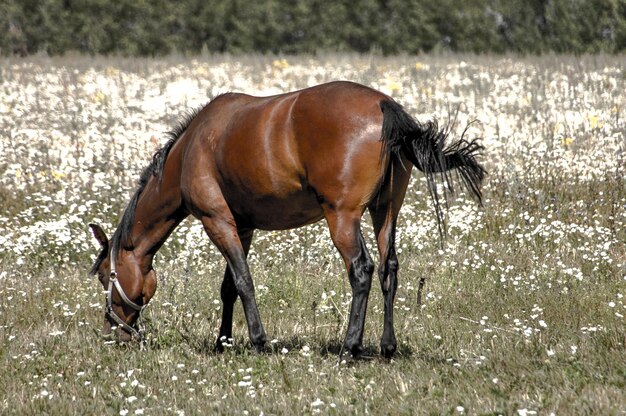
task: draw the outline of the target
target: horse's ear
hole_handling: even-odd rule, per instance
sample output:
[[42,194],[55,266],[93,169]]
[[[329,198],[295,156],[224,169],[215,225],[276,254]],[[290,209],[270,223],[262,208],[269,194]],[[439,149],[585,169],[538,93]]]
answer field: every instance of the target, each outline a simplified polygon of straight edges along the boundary
[[89,226],[91,229],[94,236],[101,245],[103,249],[108,249],[109,240],[105,233],[99,225],[91,223]]

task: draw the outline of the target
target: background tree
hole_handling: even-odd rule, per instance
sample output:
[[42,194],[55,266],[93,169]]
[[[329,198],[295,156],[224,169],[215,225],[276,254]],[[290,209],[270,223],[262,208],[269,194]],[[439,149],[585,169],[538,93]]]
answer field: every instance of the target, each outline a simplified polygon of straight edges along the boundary
[[468,0],[462,3],[454,0],[338,0],[331,2],[320,0],[268,0],[257,2],[238,0],[181,0],[174,2],[162,0],[5,0],[0,5],[0,53],[5,55],[37,53],[60,54],[71,51],[93,54],[160,55],[176,52],[195,54],[204,51],[226,53],[316,53],[330,51],[381,52],[385,54],[414,53],[446,50],[459,52],[492,53],[514,52],[539,54],[551,51],[565,53],[624,52],[626,45],[626,0]]

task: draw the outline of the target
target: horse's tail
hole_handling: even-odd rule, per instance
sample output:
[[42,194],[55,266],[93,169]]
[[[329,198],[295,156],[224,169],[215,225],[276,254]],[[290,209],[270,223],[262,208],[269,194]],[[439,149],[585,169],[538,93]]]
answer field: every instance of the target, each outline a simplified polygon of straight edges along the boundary
[[439,231],[442,236],[445,232],[445,227],[442,223],[441,203],[438,196],[436,184],[436,174],[440,174],[447,187],[452,191],[452,179],[449,171],[455,169],[462,184],[478,201],[482,203],[481,183],[487,171],[483,167],[476,159],[483,149],[476,139],[467,141],[462,135],[460,140],[446,146],[445,142],[450,132],[447,128],[439,129],[437,123],[433,121],[422,124],[409,115],[399,104],[391,100],[384,100],[380,104],[383,115],[382,139],[386,153],[399,158],[403,156],[424,173],[426,177],[430,194],[435,207]]

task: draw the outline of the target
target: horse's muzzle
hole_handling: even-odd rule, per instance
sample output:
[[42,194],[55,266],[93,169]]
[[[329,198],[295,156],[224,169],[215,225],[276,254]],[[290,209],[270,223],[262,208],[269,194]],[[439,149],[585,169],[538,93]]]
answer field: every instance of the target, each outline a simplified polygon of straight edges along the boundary
[[139,339],[119,326],[114,326],[108,318],[109,317],[105,317],[104,325],[102,331],[102,338],[106,341],[115,341],[121,343],[125,343],[133,341],[133,340],[140,341]]

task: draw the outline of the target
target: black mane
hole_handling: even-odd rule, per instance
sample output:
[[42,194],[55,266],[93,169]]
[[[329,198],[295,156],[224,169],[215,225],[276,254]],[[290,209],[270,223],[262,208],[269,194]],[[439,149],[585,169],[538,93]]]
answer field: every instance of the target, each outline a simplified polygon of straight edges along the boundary
[[[150,178],[154,176],[160,182],[162,178],[164,165],[168,155],[173,146],[187,129],[193,120],[205,106],[187,112],[172,130],[166,133],[168,140],[165,145],[155,152],[151,162],[142,172],[139,179],[138,187],[127,206],[112,238],[111,245],[111,250],[119,251],[123,245],[133,246],[130,240],[130,233],[132,229],[137,203]],[[91,270],[91,274],[95,274],[106,257],[108,253],[104,250],[98,257]]]
[[168,155],[171,149],[186,130],[203,107],[188,111],[171,131],[166,133],[168,140],[163,147],[156,151],[151,162],[142,172],[139,179],[138,188],[130,201],[114,234],[112,241],[112,249],[117,251],[123,247],[121,245],[127,243],[130,238],[130,233],[132,229],[137,202],[147,183],[152,176],[155,176],[159,182],[162,180],[163,168]]

